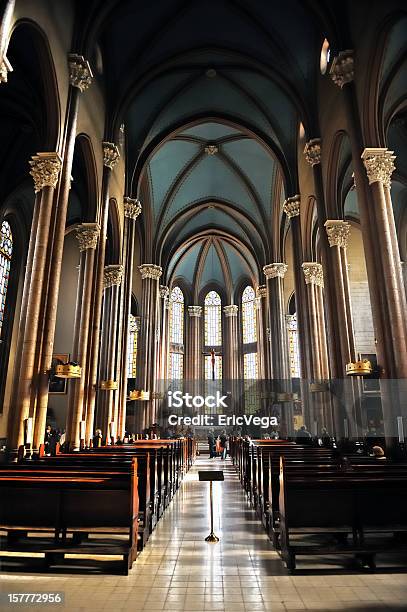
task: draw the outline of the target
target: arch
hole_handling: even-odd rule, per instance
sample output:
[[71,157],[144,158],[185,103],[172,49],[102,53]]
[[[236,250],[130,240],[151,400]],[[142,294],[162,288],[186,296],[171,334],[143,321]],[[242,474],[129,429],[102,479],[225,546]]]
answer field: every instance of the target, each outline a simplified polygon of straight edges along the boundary
[[120,226],[120,221],[117,201],[114,197],[109,200],[109,208],[108,225],[106,247],[106,254],[105,261],[106,265],[115,264],[121,262],[121,255],[120,246],[121,242],[120,233],[121,233]]

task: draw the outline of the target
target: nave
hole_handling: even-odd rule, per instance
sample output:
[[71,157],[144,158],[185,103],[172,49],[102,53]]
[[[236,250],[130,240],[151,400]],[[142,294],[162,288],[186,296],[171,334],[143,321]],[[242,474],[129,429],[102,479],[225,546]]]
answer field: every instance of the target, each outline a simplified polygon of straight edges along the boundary
[[[311,564],[303,562],[294,576],[289,575],[248,502],[231,461],[209,460],[207,456],[201,455],[184,479],[182,484],[128,576],[43,573],[7,573],[0,576],[1,592],[30,592],[65,591],[65,609],[72,611],[93,609],[98,610],[167,610],[184,612],[273,610],[340,610],[348,612],[374,612],[404,610],[407,597],[406,575],[383,570],[374,574],[345,569],[337,565],[327,565],[326,559],[320,564],[314,558]],[[198,470],[224,469],[225,478],[224,483],[214,483],[214,530],[220,541],[216,544],[205,543],[204,539],[209,529],[208,483],[198,481]],[[1,610],[16,610],[16,605]],[[38,611],[49,609],[35,606]]]

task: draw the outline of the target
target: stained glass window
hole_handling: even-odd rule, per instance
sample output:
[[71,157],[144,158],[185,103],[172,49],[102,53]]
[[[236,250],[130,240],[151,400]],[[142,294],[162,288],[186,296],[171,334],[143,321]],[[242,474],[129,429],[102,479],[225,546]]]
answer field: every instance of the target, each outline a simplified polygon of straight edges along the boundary
[[183,380],[183,361],[184,355],[181,353],[171,352],[170,357],[170,380]]
[[170,296],[170,370],[169,374],[171,380],[182,380],[184,375],[183,367],[184,359],[183,350],[184,352],[184,296],[182,290],[177,286],[172,289]]
[[11,228],[7,221],[3,221],[1,225],[0,234],[0,337],[1,334],[4,318],[7,293],[11,261],[13,246],[13,242]]
[[137,318],[130,313],[129,326],[128,344],[127,365],[127,378],[136,378],[137,347],[138,341],[139,322]]
[[289,347],[290,369],[292,378],[300,378],[299,351],[298,339],[297,318],[296,314],[286,316],[287,323],[288,337]]
[[258,364],[257,353],[248,353],[244,355],[244,376],[245,380],[254,380],[258,378]]
[[183,344],[184,328],[184,298],[183,293],[179,287],[174,287],[171,292],[170,300],[171,304],[170,333],[170,342],[176,344]]
[[254,290],[251,286],[247,286],[243,292],[242,297],[242,313],[243,335],[243,343],[245,344],[252,343],[257,341],[256,311],[255,304],[255,294]]
[[222,342],[221,317],[221,299],[219,294],[214,291],[210,291],[206,296],[204,301],[205,319],[205,346],[212,347],[220,346]]

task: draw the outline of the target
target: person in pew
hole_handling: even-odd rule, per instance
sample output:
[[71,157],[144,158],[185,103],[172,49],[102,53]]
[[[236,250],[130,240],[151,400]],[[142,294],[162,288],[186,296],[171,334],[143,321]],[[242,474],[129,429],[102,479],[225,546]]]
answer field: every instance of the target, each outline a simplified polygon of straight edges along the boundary
[[92,441],[93,447],[96,448],[100,447],[102,444],[102,433],[101,429],[96,429]]
[[324,426],[321,431],[321,435],[320,437],[321,443],[320,445],[326,448],[331,448],[332,446],[332,439],[327,430]]
[[297,430],[296,436],[297,438],[301,438],[303,440],[311,440],[312,437],[310,432],[307,429],[305,425],[302,425],[298,431]]
[[378,460],[386,460],[386,458],[385,453],[382,447],[378,446],[374,446],[372,449],[373,456]]

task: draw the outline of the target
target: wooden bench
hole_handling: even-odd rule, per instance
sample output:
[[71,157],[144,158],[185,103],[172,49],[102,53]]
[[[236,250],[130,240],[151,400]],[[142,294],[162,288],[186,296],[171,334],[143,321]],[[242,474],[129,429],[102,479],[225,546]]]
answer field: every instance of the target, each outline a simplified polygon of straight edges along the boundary
[[38,465],[28,469],[23,465],[20,474],[18,469],[7,465],[0,466],[0,482],[1,496],[8,501],[0,505],[0,528],[4,534],[0,539],[1,550],[9,552],[29,553],[33,552],[44,553],[47,565],[62,562],[66,554],[88,555],[121,555],[123,572],[127,574],[137,554],[138,516],[138,492],[137,461],[134,457],[131,462],[117,470],[111,466],[107,472],[90,469],[86,471],[71,467],[67,470],[62,470],[58,467],[42,467]]

